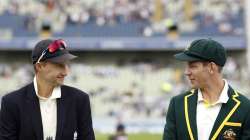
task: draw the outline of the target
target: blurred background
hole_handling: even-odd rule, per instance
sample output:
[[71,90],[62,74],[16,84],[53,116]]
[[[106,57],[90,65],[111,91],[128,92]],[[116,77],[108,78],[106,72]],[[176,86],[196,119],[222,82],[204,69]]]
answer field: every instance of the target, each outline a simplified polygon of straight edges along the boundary
[[62,38],[66,41],[72,53],[79,56],[70,66],[71,72],[64,83],[78,88],[89,94],[91,101],[93,123],[97,140],[107,140],[118,131],[125,131],[129,140],[160,140],[162,136],[168,104],[171,98],[190,88],[186,78],[183,74],[185,63],[174,60],[173,55],[187,47],[192,40],[200,38],[211,38],[218,41],[226,47],[228,54],[228,59],[223,71],[224,76],[233,87],[246,96],[250,97],[249,55],[248,30],[248,6],[250,2],[246,0],[0,0],[0,97],[7,93],[23,86],[33,80],[34,73],[31,63],[31,50],[38,41],[44,38]]

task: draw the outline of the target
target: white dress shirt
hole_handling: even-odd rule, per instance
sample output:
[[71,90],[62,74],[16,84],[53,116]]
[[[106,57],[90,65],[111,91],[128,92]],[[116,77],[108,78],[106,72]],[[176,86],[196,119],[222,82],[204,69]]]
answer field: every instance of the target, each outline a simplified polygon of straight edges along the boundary
[[61,98],[61,88],[59,87],[54,88],[52,93],[50,97],[46,98],[45,97],[41,97],[38,93],[37,82],[36,77],[34,77],[34,81],[33,81],[36,94],[38,96],[40,105],[41,115],[42,120],[43,132],[44,140],[46,140],[46,138],[51,137],[55,140],[56,135],[57,119],[57,104],[56,100],[57,98]]
[[196,119],[197,117],[197,126],[198,136],[198,140],[208,140],[213,127],[215,121],[218,115],[220,110],[223,103],[227,103],[227,102],[229,98],[227,93],[229,88],[228,84],[226,80],[224,80],[225,84],[223,89],[218,100],[218,101],[212,104],[208,104],[203,98],[202,93],[199,88],[198,92],[198,96],[197,109]]

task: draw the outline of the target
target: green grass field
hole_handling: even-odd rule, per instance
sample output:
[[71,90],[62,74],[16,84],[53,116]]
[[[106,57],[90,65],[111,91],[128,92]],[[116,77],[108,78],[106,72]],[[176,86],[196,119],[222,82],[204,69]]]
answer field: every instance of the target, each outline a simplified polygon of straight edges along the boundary
[[[140,133],[136,134],[131,134],[127,135],[129,136],[128,140],[162,140],[162,135],[160,134],[153,134],[143,133]],[[108,140],[109,135],[105,134],[97,133],[96,136],[96,140]]]

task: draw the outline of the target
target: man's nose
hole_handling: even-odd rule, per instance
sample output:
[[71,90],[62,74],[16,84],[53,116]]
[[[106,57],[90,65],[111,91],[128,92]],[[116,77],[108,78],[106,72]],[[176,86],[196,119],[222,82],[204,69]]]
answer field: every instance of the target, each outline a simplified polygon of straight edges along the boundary
[[186,66],[184,73],[186,75],[190,75],[191,73],[189,68],[187,67]]
[[63,67],[63,73],[61,73],[65,76],[67,76],[69,72],[70,71],[69,66],[68,64],[64,64]]

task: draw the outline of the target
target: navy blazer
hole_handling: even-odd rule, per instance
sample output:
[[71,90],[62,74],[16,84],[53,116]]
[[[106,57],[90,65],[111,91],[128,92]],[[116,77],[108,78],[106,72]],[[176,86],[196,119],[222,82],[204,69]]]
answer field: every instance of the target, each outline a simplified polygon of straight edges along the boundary
[[[40,110],[39,100],[36,95],[33,83],[31,83],[26,86],[16,91],[10,93],[4,96],[2,100],[0,115],[0,140],[43,140],[43,131],[41,115]],[[57,98],[57,123],[56,140],[74,140],[74,133],[77,132],[77,140],[95,140],[94,131],[93,131],[90,105],[89,96],[85,93],[75,88],[63,85],[61,87],[61,98]]]

